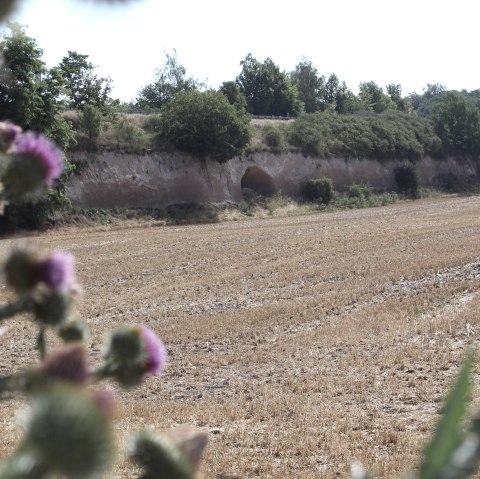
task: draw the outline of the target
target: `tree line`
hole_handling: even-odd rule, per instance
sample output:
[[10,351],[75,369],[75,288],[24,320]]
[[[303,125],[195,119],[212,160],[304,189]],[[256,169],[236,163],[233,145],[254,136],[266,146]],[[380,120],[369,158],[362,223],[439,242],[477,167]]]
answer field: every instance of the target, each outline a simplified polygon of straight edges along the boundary
[[[176,51],[166,53],[163,65],[157,69],[152,83],[141,88],[135,100],[127,104],[111,98],[112,79],[97,75],[88,55],[69,50],[58,66],[48,69],[42,59],[43,52],[20,24],[10,24],[0,41],[0,52],[4,60],[0,70],[0,119],[10,119],[24,128],[45,133],[66,149],[73,141],[71,126],[59,113],[66,108],[85,112],[87,118],[98,119],[114,111],[131,108],[163,112],[171,118],[173,110],[187,116],[188,108],[226,109],[225,100],[234,108],[225,113],[229,118],[237,114],[245,121],[248,114],[298,117],[302,115],[332,114],[339,115],[355,115],[378,114],[393,111],[427,119],[442,142],[442,150],[444,154],[478,156],[480,152],[480,91],[450,91],[439,83],[427,84],[422,94],[414,93],[404,96],[400,84],[388,84],[384,89],[374,81],[362,82],[357,95],[334,72],[328,76],[321,75],[311,61],[303,57],[291,72],[283,71],[270,57],[261,62],[250,53],[240,63],[240,72],[234,80],[225,81],[217,90],[210,89],[202,82],[188,75],[186,69],[179,60]],[[247,142],[248,136],[243,129],[233,129]],[[175,99],[188,106],[170,105]],[[238,153],[242,150],[234,147],[228,154]]]

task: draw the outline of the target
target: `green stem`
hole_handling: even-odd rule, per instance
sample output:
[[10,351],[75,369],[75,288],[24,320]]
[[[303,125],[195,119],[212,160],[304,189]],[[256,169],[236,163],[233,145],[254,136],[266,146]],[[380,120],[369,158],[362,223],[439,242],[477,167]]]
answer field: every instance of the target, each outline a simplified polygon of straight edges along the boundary
[[90,373],[93,382],[97,382],[103,379],[107,378],[111,376],[110,369],[111,369],[110,365],[107,363],[98,367]]
[[29,297],[23,297],[17,300],[7,303],[0,306],[0,320],[6,319],[29,309],[30,301]]
[[0,377],[0,393],[2,393],[8,391],[12,391],[14,388],[14,382],[15,376],[13,375],[10,375],[6,376]]
[[40,327],[39,333],[37,337],[36,345],[36,349],[39,351],[40,357],[43,360],[45,358],[46,352],[45,330],[45,329],[42,325],[42,327]]

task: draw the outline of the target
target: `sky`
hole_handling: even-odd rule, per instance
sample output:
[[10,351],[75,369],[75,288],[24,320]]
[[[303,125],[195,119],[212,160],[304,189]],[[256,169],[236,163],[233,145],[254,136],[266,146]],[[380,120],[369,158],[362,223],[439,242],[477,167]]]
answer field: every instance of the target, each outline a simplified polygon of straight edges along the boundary
[[357,94],[359,82],[373,81],[383,87],[390,83],[401,84],[404,95],[415,91],[420,94],[427,83],[441,83],[449,89],[480,89],[480,63],[478,59],[478,20],[480,9],[476,0],[329,0],[244,0],[237,2],[222,0],[131,0],[125,3],[94,2],[89,0],[23,0],[10,19],[28,26],[26,31],[44,51],[43,59],[48,67],[57,65],[69,50],[87,54],[101,76],[110,76],[113,81],[112,97],[125,101],[134,100],[141,88],[154,80],[155,70],[164,64],[165,54],[175,49],[180,62],[187,70],[187,74],[216,88],[224,81],[234,80],[241,70],[240,62],[250,52],[259,62],[269,57],[285,71],[292,71],[303,56],[311,61],[321,75],[327,76],[334,72]]

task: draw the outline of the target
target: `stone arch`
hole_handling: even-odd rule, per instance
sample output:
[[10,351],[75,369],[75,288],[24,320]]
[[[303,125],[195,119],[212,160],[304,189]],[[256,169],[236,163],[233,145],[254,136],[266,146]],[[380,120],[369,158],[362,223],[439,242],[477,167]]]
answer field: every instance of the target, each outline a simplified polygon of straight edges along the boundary
[[244,174],[241,179],[241,186],[242,190],[246,188],[250,189],[261,195],[271,195],[278,191],[276,187],[272,177],[263,170],[257,166],[251,166],[246,169]]

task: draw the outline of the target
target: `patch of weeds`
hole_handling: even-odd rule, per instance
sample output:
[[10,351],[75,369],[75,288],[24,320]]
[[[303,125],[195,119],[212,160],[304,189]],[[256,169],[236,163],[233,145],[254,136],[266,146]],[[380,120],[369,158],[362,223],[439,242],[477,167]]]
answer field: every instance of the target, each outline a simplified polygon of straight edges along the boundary
[[376,207],[396,203],[399,199],[399,195],[393,192],[381,193],[374,193],[370,186],[362,185],[352,185],[347,194],[337,196],[334,202],[334,207],[340,209],[358,209]]
[[423,315],[424,313],[425,312],[421,309],[417,307],[416,307],[414,311],[414,315],[417,317],[419,317]]
[[287,206],[291,201],[291,199],[277,192],[270,198],[268,200],[266,204],[266,208],[270,216],[273,216],[276,210],[283,207]]
[[256,200],[251,198],[247,199],[243,198],[238,204],[238,210],[243,214],[247,216],[254,216],[257,205]]
[[167,225],[194,224],[214,223],[219,222],[218,209],[214,205],[206,204],[199,204],[193,202],[189,203],[169,205],[165,210],[160,210],[156,217],[158,219],[165,219]]

